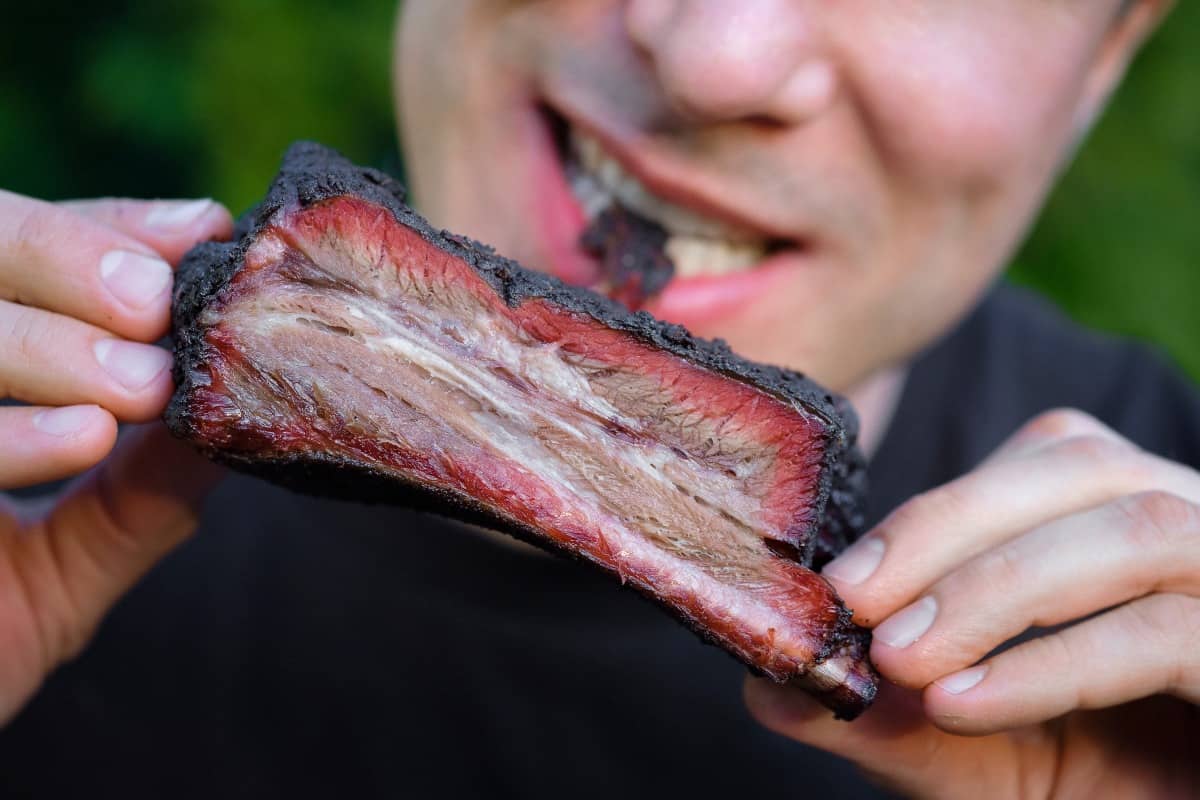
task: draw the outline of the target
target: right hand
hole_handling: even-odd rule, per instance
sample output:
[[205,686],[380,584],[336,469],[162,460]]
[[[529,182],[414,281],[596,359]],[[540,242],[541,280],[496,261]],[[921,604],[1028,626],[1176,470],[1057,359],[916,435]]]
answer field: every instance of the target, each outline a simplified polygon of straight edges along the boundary
[[[173,266],[195,242],[230,236],[232,225],[228,211],[209,201],[141,201],[106,199],[52,204],[0,191],[0,397],[30,404],[0,407],[0,724],[11,719],[56,665],[78,653],[106,611],[150,566],[195,529],[197,502],[221,475],[219,470],[170,438],[161,423],[139,427],[117,441],[117,422],[142,423],[158,419],[171,393],[170,354],[152,344],[168,331]],[[95,467],[36,510],[2,494],[6,490],[71,476]]]

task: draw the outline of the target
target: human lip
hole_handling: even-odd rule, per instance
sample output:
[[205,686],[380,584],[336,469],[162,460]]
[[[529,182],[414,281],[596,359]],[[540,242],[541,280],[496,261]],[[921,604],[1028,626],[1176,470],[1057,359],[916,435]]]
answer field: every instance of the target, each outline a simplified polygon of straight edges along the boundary
[[547,114],[565,127],[572,138],[585,140],[604,158],[615,163],[627,178],[639,184],[650,196],[732,232],[739,238],[756,238],[784,242],[804,242],[808,237],[807,232],[766,213],[767,208],[754,196],[747,196],[742,186],[735,192],[728,179],[704,169],[704,165],[685,159],[639,130],[622,125],[607,125],[597,121],[605,115],[583,112],[551,95],[546,102]]
[[[682,186],[671,188],[649,177],[650,194],[660,199],[668,194],[680,208],[737,234],[744,252],[721,253],[711,247],[691,247],[692,251],[717,257],[676,264],[675,274],[666,287],[643,307],[660,318],[685,325],[702,334],[722,319],[750,313],[766,299],[783,289],[790,276],[810,262],[814,254],[810,241],[800,235],[777,239],[778,229],[723,207],[712,214],[714,207]],[[529,119],[535,123],[534,193],[542,252],[548,269],[568,283],[596,287],[603,277],[599,261],[580,247],[580,238],[596,209],[587,209],[569,175],[572,167],[564,151],[572,128],[586,132],[598,129],[559,113],[558,106],[551,106],[543,93],[530,102]],[[694,239],[692,245],[706,240]]]
[[532,208],[545,267],[567,283],[585,286],[593,285],[600,279],[600,269],[597,260],[582,250],[578,242],[587,223],[584,210],[569,186],[551,125],[544,110],[531,100],[524,122],[530,169]]
[[747,270],[720,275],[702,275],[694,277],[676,277],[670,281],[660,294],[648,302],[644,308],[656,317],[680,324],[702,333],[706,328],[723,319],[743,315],[782,289],[808,259],[808,254],[802,250],[791,251],[785,250],[767,257]]

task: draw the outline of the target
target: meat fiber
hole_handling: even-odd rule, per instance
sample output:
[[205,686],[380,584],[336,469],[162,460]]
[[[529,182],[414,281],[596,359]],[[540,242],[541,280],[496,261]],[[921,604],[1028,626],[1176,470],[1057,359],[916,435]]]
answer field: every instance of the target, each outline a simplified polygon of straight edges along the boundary
[[809,568],[818,539],[835,550],[860,523],[861,459],[854,447],[856,421],[848,406],[797,374],[743,361],[725,347],[508,261],[468,239],[434,229],[404,204],[401,186],[378,171],[359,168],[319,144],[294,144],[264,202],[240,221],[233,242],[200,244],[180,268],[174,301],[177,389],[165,417],[171,430],[216,460],[306,492],[413,505],[499,528],[531,542],[590,562],[663,605],[706,639],[726,649],[761,674],[810,689],[841,717],[852,718],[871,702],[878,680],[866,657],[868,640],[827,582]]

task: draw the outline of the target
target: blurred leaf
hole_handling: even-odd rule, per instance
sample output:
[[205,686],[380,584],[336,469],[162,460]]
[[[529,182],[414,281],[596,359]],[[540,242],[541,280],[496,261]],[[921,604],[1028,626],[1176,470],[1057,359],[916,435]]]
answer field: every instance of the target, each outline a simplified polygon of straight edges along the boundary
[[1195,300],[1200,297],[1200,89],[1200,52],[1195,45],[1200,31],[1200,5],[1180,3],[1164,28],[1138,60],[1103,121],[1055,191],[1037,227],[1010,271],[1011,280],[1038,288],[1054,298],[1075,317],[1091,325],[1161,343],[1194,376],[1200,377],[1200,319]]

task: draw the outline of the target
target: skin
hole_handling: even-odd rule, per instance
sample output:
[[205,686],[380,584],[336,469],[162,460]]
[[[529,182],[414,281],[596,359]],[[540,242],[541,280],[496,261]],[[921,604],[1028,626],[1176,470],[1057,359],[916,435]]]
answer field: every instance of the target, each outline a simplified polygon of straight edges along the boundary
[[117,422],[140,423],[159,417],[171,392],[170,355],[150,344],[164,335],[168,328],[171,268],[195,242],[231,234],[230,214],[214,203],[111,200],[51,204],[0,191],[0,396],[28,403],[23,407],[0,407],[0,490],[83,474],[51,502],[34,507],[0,494],[0,653],[0,725],[12,717],[56,665],[78,653],[112,604],[153,564],[196,529],[196,504],[220,476],[219,470],[177,444],[158,423],[134,429],[117,444]]
[[[971,309],[999,273],[1061,168],[1169,3],[1158,0],[984,0],[974,3],[759,0],[408,0],[397,32],[398,111],[416,199],[435,223],[473,235],[534,267],[580,278],[590,269],[572,250],[579,213],[554,199],[560,168],[548,153],[539,102],[598,133],[645,179],[676,200],[792,241],[795,251],[749,304],[717,312],[663,299],[656,310],[710,336],[723,336],[748,357],[800,367],[854,397],[874,438],[885,429],[908,359]],[[891,684],[859,723],[835,723],[804,695],[754,680],[745,687],[750,711],[773,730],[857,761],[872,777],[912,795],[1187,796],[1200,782],[1189,746],[1200,734],[1200,474],[1142,452],[1079,411],[1059,410],[1032,420],[974,472],[905,503],[825,572],[864,624],[877,627],[872,656]],[[195,505],[219,475],[148,425],[114,446],[117,421],[147,421],[160,413],[171,388],[165,359],[149,345],[165,330],[169,292],[163,272],[195,241],[230,234],[230,216],[217,205],[107,200],[55,205],[0,193],[0,393],[34,405],[0,408],[0,490],[86,472],[52,504],[35,510],[0,499],[0,723],[13,716],[54,666],[79,651],[115,598],[195,527]],[[1061,625],[1057,631],[985,658],[1028,625]],[[138,254],[158,261],[114,261],[113,252]]]
[[[759,360],[790,364],[852,394],[871,444],[884,429],[908,359],[970,310],[1002,270],[1056,176],[1105,103],[1139,44],[1167,10],[1166,4],[1102,2],[813,3],[790,0],[556,0],[552,2],[409,0],[398,29],[398,110],[415,198],[436,223],[488,240],[531,265],[571,278],[583,273],[561,255],[575,231],[544,210],[551,192],[537,133],[538,103],[601,137],[632,173],[681,204],[735,216],[756,228],[803,242],[805,252],[792,269],[732,312],[702,313],[667,302],[654,309]],[[1200,789],[1200,774],[1188,748],[1200,733],[1200,474],[1145,454],[1082,413],[1061,409],[1032,421],[975,472],[908,502],[825,572],[863,625],[878,626],[871,657],[892,685],[860,723],[841,725],[804,694],[759,680],[746,683],[748,708],[767,727],[858,762],[881,782],[917,796],[1185,796]],[[1068,623],[1116,608],[981,662],[990,651],[1030,627]]]

